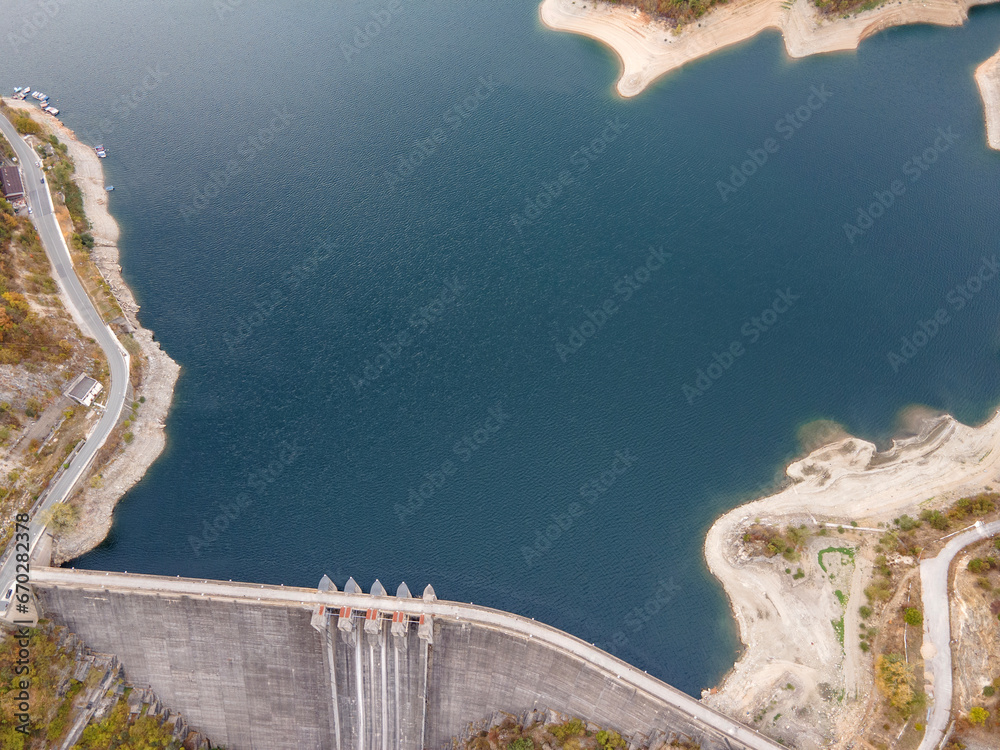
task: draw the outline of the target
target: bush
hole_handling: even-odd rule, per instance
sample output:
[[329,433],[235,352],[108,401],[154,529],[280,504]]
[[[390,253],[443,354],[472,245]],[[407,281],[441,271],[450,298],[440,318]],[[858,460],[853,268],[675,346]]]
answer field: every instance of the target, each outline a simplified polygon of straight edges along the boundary
[[928,523],[934,529],[942,531],[947,530],[950,524],[948,518],[939,510],[925,510],[920,513],[920,518]]
[[977,706],[972,708],[969,712],[969,716],[968,716],[970,723],[976,726],[983,726],[991,714],[985,708]]
[[558,739],[563,741],[571,737],[585,734],[585,726],[581,720],[574,718],[561,725],[551,725],[547,728],[548,732]]
[[907,608],[903,617],[906,624],[916,627],[922,625],[923,620],[921,610],[914,608]]
[[991,568],[991,562],[989,559],[977,558],[973,558],[967,565],[968,570],[973,573],[978,575],[984,572],[988,572]]
[[983,695],[988,698],[993,696],[995,694],[996,690],[992,685],[988,685],[983,687]]
[[873,612],[872,608],[866,605],[862,605],[859,609],[859,613],[862,618],[866,619],[871,616]]
[[508,750],[535,750],[535,743],[529,738],[522,738],[517,739],[507,745]]
[[913,666],[908,664],[898,654],[882,654],[876,661],[876,685],[892,706],[900,710],[905,711],[914,699],[915,695],[913,690],[914,678]]
[[899,527],[901,531],[906,532],[918,528],[922,525],[920,521],[905,514],[900,517],[895,519],[894,522]]
[[598,746],[604,750],[624,750],[627,745],[619,733],[609,730],[602,730],[597,733]]
[[878,578],[870,585],[864,589],[865,596],[871,601],[886,601],[891,597],[892,591],[888,580],[882,578]]
[[1000,497],[997,493],[982,493],[973,497],[960,499],[952,512],[959,518],[964,518],[968,516],[982,516],[994,511],[996,507],[996,502]]

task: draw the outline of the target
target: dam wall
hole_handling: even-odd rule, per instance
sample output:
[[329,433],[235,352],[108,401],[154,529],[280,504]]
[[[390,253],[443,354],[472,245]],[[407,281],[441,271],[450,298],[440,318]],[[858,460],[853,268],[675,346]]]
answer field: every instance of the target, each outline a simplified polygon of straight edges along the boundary
[[118,656],[131,683],[152,688],[171,709],[181,712],[191,726],[231,750],[329,749],[334,750],[414,750],[447,748],[474,723],[503,710],[512,714],[549,710],[578,717],[642,741],[689,736],[705,750],[753,748],[776,750],[780,745],[587,643],[535,621],[487,608],[436,600],[429,586],[424,598],[411,598],[404,584],[393,598],[376,582],[375,595],[362,593],[353,582],[341,593],[325,578],[320,590],[34,567],[31,583],[44,614],[79,635],[90,648]]

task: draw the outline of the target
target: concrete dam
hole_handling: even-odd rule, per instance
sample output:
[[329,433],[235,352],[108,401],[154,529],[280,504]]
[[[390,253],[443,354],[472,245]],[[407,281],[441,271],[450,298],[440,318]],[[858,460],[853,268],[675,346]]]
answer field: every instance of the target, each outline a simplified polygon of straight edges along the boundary
[[777,750],[781,745],[582,640],[530,619],[483,607],[437,600],[431,587],[414,598],[403,583],[392,597],[377,581],[366,595],[351,578],[342,592],[325,576],[317,589],[37,567],[32,569],[32,587],[44,614],[77,634],[93,650],[117,655],[131,683],[151,689],[194,728],[231,750],[414,750],[451,748],[453,741],[500,710],[515,715],[550,710],[612,728],[642,743],[689,738],[706,750]]

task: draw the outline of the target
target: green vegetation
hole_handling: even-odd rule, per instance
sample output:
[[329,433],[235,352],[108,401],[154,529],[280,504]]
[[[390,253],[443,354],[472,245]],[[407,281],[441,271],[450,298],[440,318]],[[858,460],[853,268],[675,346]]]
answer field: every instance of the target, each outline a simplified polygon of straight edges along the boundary
[[866,619],[872,615],[873,611],[871,607],[866,605],[859,606],[859,613],[862,619]]
[[884,654],[879,656],[875,663],[876,685],[881,693],[885,696],[891,706],[896,709],[903,715],[908,717],[914,708],[917,700],[917,695],[914,689],[915,679],[913,666],[905,662],[899,654]]
[[840,590],[835,590],[834,594],[837,598],[841,606],[846,606],[847,600],[848,602],[848,597]]
[[982,692],[984,696],[988,698],[993,696],[996,692],[996,688],[992,685],[985,685]]
[[844,617],[843,615],[837,620],[831,621],[839,642],[843,645],[844,641],[845,633]]
[[920,520],[914,519],[905,514],[893,520],[893,523],[900,528],[901,531],[906,532],[919,528],[922,524]]
[[660,19],[664,20],[672,26],[678,28],[701,17],[713,7],[718,4],[724,4],[725,0],[628,0],[624,2],[620,0],[611,0],[611,2],[634,7],[645,13]]
[[523,738],[523,737],[515,740],[507,746],[509,750],[535,750],[535,743],[529,738]]
[[582,721],[578,718],[574,718],[561,725],[550,725],[547,730],[555,737],[560,740],[565,740],[571,737],[580,736],[585,733],[585,727]]
[[904,615],[904,620],[907,625],[918,627],[922,625],[923,619],[921,611],[916,608],[907,608]]
[[27,113],[15,112],[8,110],[11,114],[11,120],[17,132],[23,135],[36,135],[41,132],[41,128]]
[[990,714],[985,708],[977,706],[972,708],[969,712],[969,716],[968,716],[970,723],[976,726],[983,726],[989,718]]
[[824,572],[828,572],[823,560],[825,555],[832,552],[837,552],[849,558],[853,564],[855,554],[855,550],[853,548],[843,547],[829,547],[822,550],[818,553],[818,562],[821,568]]
[[789,562],[797,562],[801,557],[800,551],[809,537],[809,533],[804,525],[798,527],[788,526],[783,534],[778,528],[755,523],[743,534],[743,541],[749,545],[754,551],[767,557],[773,557],[779,554]]
[[[132,725],[128,724],[128,706],[124,700],[119,700],[108,716],[98,724],[92,724],[87,727],[73,750],[180,750],[180,744],[172,740],[169,733],[155,717],[145,716],[139,717]],[[534,750],[530,746],[522,750]]]
[[992,569],[1000,569],[1000,561],[993,557],[986,558],[974,558],[968,563],[967,567],[969,571],[977,575],[989,572]]
[[69,212],[77,233],[82,237],[89,227],[89,224],[84,213],[82,192],[72,178],[75,168],[73,161],[66,156],[65,146],[58,141],[55,136],[51,136],[50,141],[60,155],[56,160],[55,164],[49,168],[49,180],[52,187],[62,193],[66,207]]
[[620,734],[614,731],[608,730],[601,730],[597,732],[596,738],[599,746],[602,750],[625,750],[626,744]]
[[947,517],[939,510],[928,510],[921,511],[920,518],[928,523],[934,529],[942,531],[947,530],[950,524]]
[[792,576],[794,580],[797,580],[802,578],[806,576],[802,568],[797,568],[797,569],[796,573]]

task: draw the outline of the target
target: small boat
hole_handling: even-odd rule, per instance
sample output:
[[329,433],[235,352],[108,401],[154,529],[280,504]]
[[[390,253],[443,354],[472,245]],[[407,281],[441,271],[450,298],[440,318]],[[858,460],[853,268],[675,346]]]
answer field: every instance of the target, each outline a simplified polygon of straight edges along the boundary
[[22,89],[22,94],[26,96],[31,92],[31,91],[30,87],[26,86]]
[[114,189],[115,189],[113,185],[109,185],[105,187],[105,190],[109,192],[114,191]]
[[50,106],[46,106],[43,110],[54,116],[56,116],[59,114],[59,110],[57,108]]
[[105,149],[103,145],[99,145],[95,147],[95,151],[100,158],[106,158],[107,154]]
[[22,89],[23,88],[19,86],[14,88],[14,92],[15,94],[19,93]]

